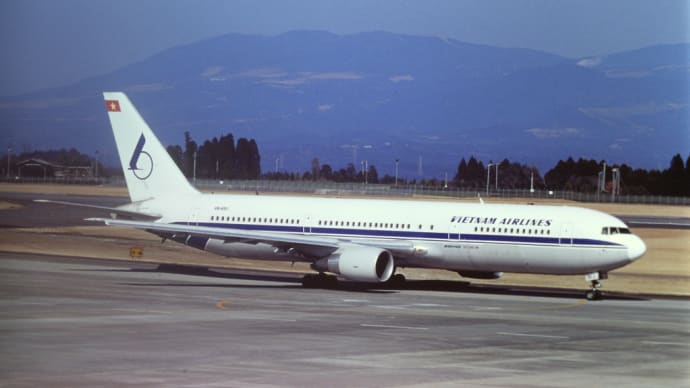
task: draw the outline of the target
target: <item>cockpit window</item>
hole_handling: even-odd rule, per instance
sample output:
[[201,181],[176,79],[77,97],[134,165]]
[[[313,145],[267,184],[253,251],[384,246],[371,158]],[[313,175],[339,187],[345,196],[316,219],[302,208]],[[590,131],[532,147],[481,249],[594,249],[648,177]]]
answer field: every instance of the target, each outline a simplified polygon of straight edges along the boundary
[[603,235],[607,235],[612,234],[610,235],[617,234],[631,234],[630,230],[628,228],[618,227],[603,227],[602,229],[602,233]]

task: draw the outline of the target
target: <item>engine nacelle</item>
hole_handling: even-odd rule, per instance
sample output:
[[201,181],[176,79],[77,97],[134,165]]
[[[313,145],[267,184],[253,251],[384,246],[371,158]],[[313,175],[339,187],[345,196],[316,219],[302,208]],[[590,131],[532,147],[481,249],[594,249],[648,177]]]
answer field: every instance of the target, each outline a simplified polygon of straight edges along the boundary
[[394,269],[394,262],[392,254],[389,251],[377,248],[353,245],[344,247],[335,253],[329,256],[319,260],[312,264],[312,268],[321,272],[329,272],[338,274],[349,280],[364,282],[385,282],[392,276]]
[[458,274],[463,277],[467,278],[482,279],[498,279],[503,276],[503,272],[493,272],[471,271],[459,271]]

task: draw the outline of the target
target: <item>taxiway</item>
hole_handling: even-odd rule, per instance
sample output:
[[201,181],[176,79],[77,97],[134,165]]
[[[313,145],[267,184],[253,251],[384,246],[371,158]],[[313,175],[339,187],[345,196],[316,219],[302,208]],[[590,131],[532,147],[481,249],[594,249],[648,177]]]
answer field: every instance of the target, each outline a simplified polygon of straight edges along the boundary
[[298,275],[244,270],[214,270],[117,261],[90,260],[6,253],[0,255],[0,336],[2,385],[11,386],[284,386],[564,386],[687,386],[690,382],[690,301],[622,297],[587,303],[577,294],[526,293],[518,295],[487,289],[368,289],[345,285],[333,290],[306,290],[300,287]]

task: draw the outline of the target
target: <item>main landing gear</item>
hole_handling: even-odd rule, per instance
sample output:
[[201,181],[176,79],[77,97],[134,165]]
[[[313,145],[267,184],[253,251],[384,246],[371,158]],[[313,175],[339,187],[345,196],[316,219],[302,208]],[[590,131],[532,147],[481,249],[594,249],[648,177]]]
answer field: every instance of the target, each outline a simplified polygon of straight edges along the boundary
[[333,275],[328,275],[324,273],[320,273],[316,274],[307,274],[303,276],[302,281],[302,286],[305,288],[325,288],[327,289],[336,288],[338,283],[337,277]]
[[608,278],[608,273],[604,272],[595,272],[585,276],[585,279],[591,283],[591,290],[587,291],[585,295],[586,299],[591,301],[600,300],[602,299],[602,291],[599,289],[603,286],[600,281]]
[[400,288],[404,286],[406,281],[405,275],[401,274],[395,274],[385,283],[389,286],[393,288]]
[[[332,289],[338,287],[338,281],[336,276],[332,275],[328,275],[322,272],[317,274],[307,274],[303,276],[301,283],[304,288],[315,288]],[[404,275],[400,274],[395,274],[385,283],[388,287],[397,288],[404,286],[406,279]]]

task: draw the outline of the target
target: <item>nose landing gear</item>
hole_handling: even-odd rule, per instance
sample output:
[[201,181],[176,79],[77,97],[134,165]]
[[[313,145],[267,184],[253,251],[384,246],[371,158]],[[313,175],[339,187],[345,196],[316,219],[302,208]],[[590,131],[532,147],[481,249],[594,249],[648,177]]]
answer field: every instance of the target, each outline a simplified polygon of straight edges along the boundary
[[601,300],[603,295],[601,289],[602,285],[600,281],[608,278],[608,273],[604,272],[595,272],[585,276],[585,280],[589,281],[591,284],[591,290],[587,291],[585,295],[585,298],[590,301]]

